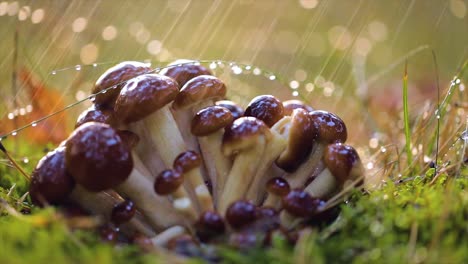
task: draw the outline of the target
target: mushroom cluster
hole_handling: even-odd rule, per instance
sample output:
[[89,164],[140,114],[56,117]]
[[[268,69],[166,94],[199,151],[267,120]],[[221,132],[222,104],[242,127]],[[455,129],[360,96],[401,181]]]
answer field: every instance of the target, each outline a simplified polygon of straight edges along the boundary
[[346,144],[347,132],[344,122],[333,113],[315,109],[299,100],[282,101],[271,95],[261,95],[252,99],[245,109],[226,98],[227,86],[206,68],[196,63],[176,63],[157,74],[144,63],[127,61],[110,68],[97,81],[92,92],[96,93],[94,104],[79,116],[74,130],[67,140],[40,160],[31,176],[30,193],[33,202],[39,206],[74,203],[89,213],[103,217],[106,223],[98,230],[106,240],[133,242],[148,248],[169,248],[186,255],[193,255],[207,244],[226,243],[235,247],[248,248],[254,245],[269,245],[272,235],[281,235],[292,241],[300,228],[311,224],[330,220],[328,200],[348,187],[357,186],[362,180],[363,173],[361,161],[355,149]]

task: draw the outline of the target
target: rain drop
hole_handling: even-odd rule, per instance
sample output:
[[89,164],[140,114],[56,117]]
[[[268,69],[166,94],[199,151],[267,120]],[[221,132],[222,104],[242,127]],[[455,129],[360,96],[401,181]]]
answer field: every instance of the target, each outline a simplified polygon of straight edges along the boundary
[[38,125],[36,124],[38,123],[35,122],[31,123],[32,128],[33,127],[36,127]]
[[274,75],[270,75],[269,78],[271,80],[275,80],[276,78],[276,76]]
[[75,70],[80,71],[81,69],[81,65],[76,65],[75,68]]
[[97,67],[97,63],[93,63],[92,65],[93,67]]
[[29,164],[29,160],[26,156],[23,160],[23,163],[27,164],[28,162]]
[[11,133],[12,136],[16,136],[17,135],[17,131],[15,131]]
[[250,71],[252,67],[253,66],[247,65],[245,66],[245,70]]
[[243,72],[242,68],[238,67],[240,66],[235,65],[231,67],[231,71],[232,70],[234,74],[238,75],[242,73]]
[[256,75],[260,75],[262,73],[261,69],[257,68],[256,67],[253,71],[253,74]]
[[213,63],[210,63],[209,68],[214,70],[215,69],[217,68],[217,64],[215,62],[211,62]]
[[52,75],[56,75],[57,72],[55,70],[51,72]]

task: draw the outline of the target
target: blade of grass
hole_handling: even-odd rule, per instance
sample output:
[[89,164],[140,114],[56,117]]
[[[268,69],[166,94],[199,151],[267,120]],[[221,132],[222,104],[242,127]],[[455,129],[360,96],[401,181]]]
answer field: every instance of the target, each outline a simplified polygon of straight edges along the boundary
[[403,80],[403,102],[404,120],[404,124],[405,138],[406,142],[405,143],[405,147],[407,155],[407,157],[408,169],[411,165],[412,161],[411,140],[410,128],[409,119],[408,98],[408,81],[407,64],[407,60],[405,63],[405,70]]

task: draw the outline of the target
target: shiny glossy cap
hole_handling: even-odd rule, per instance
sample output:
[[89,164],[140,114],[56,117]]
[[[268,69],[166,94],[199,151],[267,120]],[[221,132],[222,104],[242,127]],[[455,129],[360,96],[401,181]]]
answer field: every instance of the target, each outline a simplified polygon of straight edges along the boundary
[[231,124],[234,119],[231,112],[227,109],[223,107],[217,106],[211,106],[201,110],[196,114],[192,120],[191,125],[191,131],[193,135],[198,136],[206,136],[215,132]]
[[290,116],[293,112],[293,110],[298,109],[303,109],[307,111],[308,112],[310,112],[314,110],[313,108],[302,101],[293,99],[294,100],[288,100],[283,102],[284,111],[284,115],[286,116]]
[[224,155],[231,155],[237,151],[254,147],[259,137],[264,136],[271,136],[270,132],[267,126],[260,120],[254,117],[242,117],[235,120],[230,126],[226,127],[225,132],[223,138],[223,144],[222,146]]
[[269,127],[271,127],[279,120],[284,116],[284,110],[283,105],[281,101],[275,97],[271,95],[261,95],[252,99],[245,111],[244,116],[252,116],[257,118],[261,120]]
[[312,197],[306,192],[302,190],[298,189],[292,189],[287,195],[283,197],[283,208],[289,213],[297,217],[307,217],[312,215],[316,212],[317,208],[320,204],[320,200]]
[[244,114],[244,109],[240,106],[234,102],[229,100],[221,100],[214,103],[218,106],[224,107],[230,111],[234,119],[236,119],[242,117]]
[[226,87],[224,83],[219,79],[213,76],[209,75],[201,75],[194,78],[189,81],[181,88],[180,92],[175,99],[173,105],[173,109],[186,109],[196,104],[206,100],[218,100],[223,98],[226,94]]
[[179,88],[181,88],[190,80],[200,75],[212,75],[212,72],[205,67],[193,61],[184,59],[180,59],[173,62],[168,65],[169,67],[162,69],[160,73],[173,79],[177,81]]
[[163,170],[156,178],[154,185],[155,192],[160,195],[168,195],[174,192],[181,186],[183,182],[183,178],[181,174],[177,171],[173,170]]
[[341,184],[350,179],[355,179],[360,176],[362,176],[362,164],[359,156],[355,149],[351,146],[339,143],[334,143],[336,144],[331,144],[326,147],[323,158],[325,165],[335,177],[336,180]]
[[200,167],[202,163],[202,159],[200,155],[197,152],[193,151],[185,151],[177,156],[174,161],[173,166],[173,168],[179,172],[180,172],[184,173],[196,168]]
[[334,114],[326,111],[316,110],[309,113],[315,125],[318,132],[318,139],[320,142],[329,143],[340,142],[344,143],[347,138],[347,129],[345,123],[339,117]]

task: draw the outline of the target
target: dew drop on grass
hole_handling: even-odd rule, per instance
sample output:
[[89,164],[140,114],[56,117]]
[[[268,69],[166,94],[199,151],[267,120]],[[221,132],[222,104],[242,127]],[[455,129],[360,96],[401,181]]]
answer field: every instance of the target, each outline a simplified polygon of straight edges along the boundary
[[52,75],[56,75],[57,73],[55,70],[51,72]]
[[253,71],[253,74],[256,75],[260,75],[262,73],[261,69],[257,68],[256,67]]
[[82,67],[80,66],[82,65],[76,65],[75,68],[75,70],[80,71]]
[[11,133],[12,136],[16,136],[17,134],[17,132],[15,131]]
[[32,128],[33,127],[36,127],[38,125],[36,124],[38,123],[35,122],[31,123]]
[[276,79],[276,76],[272,74],[272,76],[271,74],[268,78],[273,81],[274,80]]

